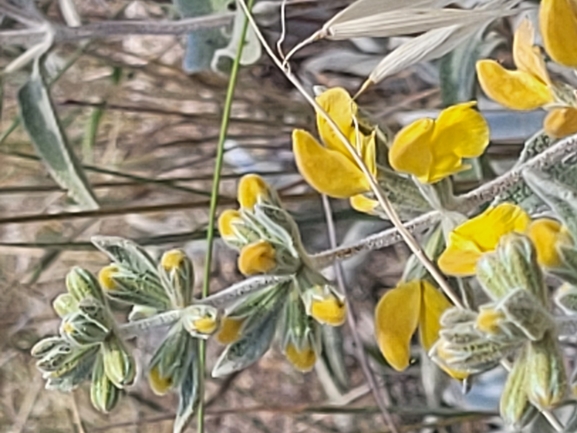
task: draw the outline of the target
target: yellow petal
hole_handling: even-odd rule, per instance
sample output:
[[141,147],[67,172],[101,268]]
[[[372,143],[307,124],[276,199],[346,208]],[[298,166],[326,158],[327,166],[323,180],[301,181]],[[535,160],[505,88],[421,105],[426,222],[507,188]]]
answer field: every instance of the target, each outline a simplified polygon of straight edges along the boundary
[[441,327],[440,322],[440,318],[445,311],[452,306],[444,295],[427,281],[421,281],[422,301],[420,315],[420,319],[419,332],[421,343],[427,352],[433,345],[437,341]]
[[205,316],[207,317],[202,317],[198,319],[194,320],[192,328],[198,332],[202,334],[210,335],[214,333],[218,326],[218,321],[211,317]]
[[542,0],[540,5],[539,18],[540,28],[545,48],[550,57],[558,63],[573,68],[577,67],[577,2],[574,0]]
[[294,130],[293,135],[293,150],[297,166],[304,179],[315,189],[320,192],[335,198],[347,198],[368,191],[370,186],[362,171],[357,166],[341,153],[323,147],[307,132],[303,130]]
[[216,336],[217,341],[221,344],[226,345],[230,344],[236,341],[240,338],[242,332],[242,328],[246,318],[224,317],[221,321],[221,325],[219,330]]
[[562,263],[557,248],[559,244],[572,244],[571,237],[565,227],[561,225],[558,221],[546,218],[541,218],[531,222],[527,230],[527,234],[533,243],[537,253],[537,259],[540,265],[550,268],[556,268]]
[[311,370],[314,366],[316,362],[317,357],[315,352],[311,346],[307,344],[303,348],[299,348],[290,341],[285,348],[284,352],[286,357],[293,366],[297,369],[302,372],[307,372]]
[[577,108],[571,107],[566,107],[564,108],[557,108],[549,112],[544,121],[544,128],[548,135],[557,138],[562,138],[577,133]]
[[160,265],[168,272],[175,269],[179,268],[182,262],[186,257],[183,251],[176,249],[165,252],[162,256]]
[[98,275],[98,279],[101,287],[107,291],[111,291],[115,290],[118,286],[114,278],[114,277],[118,272],[119,268],[115,265],[111,264],[101,269]]
[[476,320],[475,324],[477,329],[482,332],[493,335],[497,335],[502,332],[500,325],[505,318],[504,313],[496,310],[492,308],[482,308],[479,313]]
[[236,210],[226,209],[220,216],[218,222],[218,227],[220,235],[224,238],[228,238],[235,237],[234,225],[239,223],[242,221],[240,212]]
[[240,272],[247,276],[250,275],[267,273],[276,267],[276,252],[272,244],[264,240],[260,240],[247,245],[242,248],[238,260],[238,265]]
[[441,361],[438,365],[441,369],[451,377],[457,380],[463,380],[467,379],[470,375],[467,371],[459,370],[450,368],[444,361],[448,356],[446,345],[450,344],[441,339],[435,347],[436,349],[436,353],[437,358]]
[[550,80],[543,57],[538,48],[533,45],[534,39],[534,29],[531,21],[525,18],[516,30],[513,43],[513,56],[516,67],[521,71],[529,73],[539,79],[543,84],[550,85]]
[[310,315],[320,323],[332,326],[340,326],[345,322],[346,316],[346,303],[331,292],[329,292],[324,299],[314,298],[312,299],[310,309]]
[[420,318],[421,300],[421,284],[416,280],[402,284],[387,292],[381,299],[377,305],[375,313],[375,330],[377,343],[385,359],[398,371],[405,369],[409,364],[410,356],[410,340],[417,327]]
[[538,108],[548,103],[553,102],[553,96],[547,85],[530,73],[522,71],[512,71],[504,69],[501,65],[492,60],[482,60],[477,62],[476,67],[479,81],[481,86],[487,95],[505,107],[516,110],[530,110]]
[[[320,95],[315,98],[318,103],[335,123],[346,137],[354,137],[355,128],[353,117],[357,115],[357,106],[346,90],[340,87],[328,89]],[[321,116],[317,114],[317,126],[320,136],[324,143],[329,149],[338,151],[352,161],[352,157],[346,147],[338,137],[326,120]],[[354,140],[351,141],[354,146]]]
[[446,275],[463,276],[468,276],[475,274],[476,263],[482,254],[493,251],[496,247],[501,236],[513,232],[524,233],[530,222],[530,217],[519,207],[510,203],[505,203],[493,208],[489,208],[484,212],[460,225],[450,233],[447,247],[438,260],[439,267]]
[[377,208],[379,204],[377,200],[375,200],[368,198],[362,194],[358,194],[350,198],[350,203],[351,207],[359,212],[368,213],[366,214],[376,215],[375,209]]
[[239,182],[237,197],[241,207],[244,208],[252,209],[259,200],[258,198],[270,201],[271,195],[270,187],[262,177],[254,174],[249,174],[242,177]]
[[420,119],[408,125],[401,130],[396,135],[389,151],[389,161],[392,167],[397,171],[411,174],[417,177],[420,181],[428,179],[429,171],[433,161],[431,146],[431,140],[434,130],[434,121],[431,119]]
[[152,391],[157,395],[165,395],[169,391],[172,386],[172,378],[168,377],[162,377],[157,366],[152,368],[149,372],[148,377],[149,385]]

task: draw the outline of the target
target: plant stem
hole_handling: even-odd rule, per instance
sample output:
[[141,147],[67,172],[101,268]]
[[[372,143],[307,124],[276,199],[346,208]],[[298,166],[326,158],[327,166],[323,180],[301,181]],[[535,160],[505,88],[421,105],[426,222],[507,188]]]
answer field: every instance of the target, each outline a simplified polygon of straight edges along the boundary
[[[204,274],[204,278],[201,297],[204,298],[208,296],[209,292],[214,237],[216,216],[219,195],[220,179],[222,169],[224,152],[224,145],[228,132],[229,120],[231,113],[234,96],[244,44],[248,28],[248,19],[245,17],[237,51],[232,67],[222,116],[214,170],[214,174],[210,204],[209,217],[209,222],[207,232],[207,247]],[[200,398],[197,415],[197,433],[204,433],[204,391],[206,351],[206,341],[201,341],[199,345],[199,359],[201,375],[200,377],[199,392]],[[254,0],[249,0],[249,11],[252,6]]]

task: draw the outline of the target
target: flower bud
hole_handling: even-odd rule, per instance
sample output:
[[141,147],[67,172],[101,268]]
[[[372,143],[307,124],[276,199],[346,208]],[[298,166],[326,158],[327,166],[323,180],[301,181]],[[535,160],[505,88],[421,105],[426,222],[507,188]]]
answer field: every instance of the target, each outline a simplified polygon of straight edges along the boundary
[[571,237],[566,228],[557,221],[546,218],[542,218],[532,221],[527,230],[527,234],[532,241],[537,252],[537,260],[540,265],[549,268],[557,268],[562,264],[562,260],[557,249],[559,244],[570,245],[572,241]]
[[159,272],[168,296],[174,308],[182,308],[189,304],[192,295],[192,291],[194,283],[194,273],[192,263],[189,257],[181,250],[175,249],[164,253],[160,261]]
[[92,381],[90,391],[90,397],[92,405],[101,412],[106,413],[110,412],[115,407],[119,400],[120,394],[120,389],[115,386],[105,373],[104,362],[102,355],[100,353],[96,359],[95,365],[92,374]]
[[80,311],[66,316],[61,323],[60,330],[61,335],[75,345],[80,346],[87,346],[101,343],[107,338],[111,331],[103,324],[89,317]]
[[219,343],[223,345],[227,345],[231,344],[235,342],[241,337],[243,329],[243,325],[246,319],[238,317],[232,317],[228,316],[222,318],[220,327],[216,335],[216,339]]
[[320,323],[332,326],[340,326],[346,321],[346,307],[345,298],[337,292],[332,286],[326,284],[314,286],[306,291],[303,295],[303,300],[307,309],[307,313]]
[[152,391],[157,395],[161,396],[166,394],[172,388],[173,384],[172,377],[170,376],[165,377],[160,374],[159,366],[154,366],[156,367],[151,368],[148,374],[148,379],[149,385]]
[[52,304],[53,308],[58,315],[58,316],[62,318],[66,315],[71,313],[78,309],[78,301],[69,293],[60,293],[55,299]]
[[526,348],[524,348],[514,363],[512,368],[508,376],[500,401],[500,412],[504,422],[509,426],[515,427],[515,430],[523,428],[535,415],[536,411],[529,401],[527,394],[526,384],[527,370],[526,355],[525,357]]
[[239,271],[245,275],[266,274],[273,270],[277,266],[275,249],[271,243],[261,240],[248,245],[242,248],[238,261]]
[[205,305],[193,305],[186,308],[183,313],[181,320],[185,328],[193,337],[202,338],[207,338],[217,331],[220,319],[218,310],[213,307]]
[[116,337],[112,337],[102,345],[102,350],[105,373],[113,384],[119,388],[132,384],[135,376],[135,362],[131,354],[129,354],[122,341]]
[[280,207],[280,201],[276,193],[266,182],[263,178],[255,174],[249,174],[241,177],[238,187],[238,198],[241,208],[252,209],[258,203],[264,202],[273,204]]
[[79,302],[88,297],[92,297],[104,303],[104,297],[96,279],[91,273],[84,269],[79,267],[73,267],[66,277],[66,285],[69,293]]
[[316,362],[317,358],[316,352],[310,343],[306,341],[300,346],[291,341],[284,347],[284,354],[291,364],[298,370],[302,372],[307,372],[312,370]]

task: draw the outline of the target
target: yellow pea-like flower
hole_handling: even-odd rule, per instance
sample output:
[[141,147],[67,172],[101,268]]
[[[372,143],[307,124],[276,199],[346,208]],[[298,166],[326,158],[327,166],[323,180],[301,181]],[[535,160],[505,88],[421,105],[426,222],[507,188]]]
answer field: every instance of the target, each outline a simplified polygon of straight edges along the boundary
[[553,268],[559,267],[562,261],[559,255],[557,247],[561,244],[571,245],[572,241],[571,237],[566,228],[558,221],[546,218],[541,218],[531,222],[526,233],[533,243],[537,253],[537,262],[544,267]]
[[555,108],[548,113],[544,121],[544,129],[547,134],[555,138],[562,138],[577,133],[577,108],[571,107],[563,107],[561,108]]
[[494,251],[503,235],[514,232],[524,233],[530,222],[530,218],[524,210],[514,204],[504,203],[492,208],[489,208],[481,214],[456,227],[449,235],[447,246],[438,259],[438,265],[445,274],[456,276],[474,276],[477,262],[483,254]]
[[339,326],[343,324],[346,318],[346,303],[331,292],[325,298],[313,298],[311,302],[310,311],[310,315],[321,324],[326,324],[332,326]]
[[241,337],[242,333],[242,328],[245,321],[245,318],[228,317],[224,317],[221,322],[221,326],[216,335],[216,339],[220,344],[227,345],[235,342]]
[[99,282],[102,288],[107,291],[111,291],[116,290],[118,286],[114,278],[114,276],[119,270],[117,266],[112,264],[102,268],[99,272],[98,277]]
[[[324,146],[319,143],[311,134],[303,130],[294,130],[292,137],[296,164],[303,178],[314,188],[320,192],[336,198],[347,198],[367,191],[371,188],[362,170],[344,144],[323,116],[317,115],[317,128]],[[360,131],[356,119],[358,108],[348,93],[342,88],[332,88],[324,92],[316,98],[317,102],[323,108],[356,150],[372,175],[376,175],[376,133],[366,134]]]
[[238,258],[238,265],[240,272],[246,275],[264,274],[270,271],[276,267],[276,253],[275,249],[271,243],[264,240],[259,240],[243,247]]
[[302,372],[306,372],[311,371],[314,366],[316,362],[317,357],[315,352],[313,348],[310,344],[304,344],[303,347],[297,347],[293,342],[289,342],[284,349],[284,353],[286,357],[293,366],[298,370]]
[[235,229],[234,225],[242,222],[241,215],[239,211],[230,209],[226,209],[220,216],[218,220],[218,227],[221,237],[226,238],[232,238],[236,236]]
[[275,201],[275,195],[269,186],[263,178],[255,174],[247,174],[240,179],[238,186],[237,198],[242,208],[252,209],[259,201]]
[[550,88],[551,83],[542,57],[537,47],[533,47],[534,30],[529,20],[525,19],[519,26],[515,32],[513,46],[513,56],[515,65],[518,69],[512,71],[504,68],[498,63],[492,60],[479,60],[476,65],[478,78],[481,86],[487,95],[504,106],[516,110],[532,110],[543,106],[555,100]]
[[437,182],[451,175],[470,168],[462,162],[462,158],[472,158],[481,155],[489,143],[489,131],[487,123],[480,113],[473,109],[475,102],[468,102],[452,106],[442,111],[436,120],[430,119],[420,119],[403,128],[395,137],[389,153],[389,160],[391,165],[395,170],[411,174],[417,178],[421,183],[428,184]]
[[160,396],[165,394],[171,389],[172,385],[172,377],[165,377],[161,376],[158,366],[155,366],[149,371],[148,378],[149,385],[151,389],[155,394]]
[[428,282],[423,280],[415,280],[399,285],[385,294],[378,303],[375,312],[375,328],[377,343],[386,360],[398,371],[402,371],[409,365],[410,357],[410,341],[418,326],[421,343],[425,349],[429,350],[438,338],[440,327],[440,318],[443,312],[451,306],[448,300]]
[[161,266],[168,272],[175,269],[178,269],[182,262],[186,257],[183,251],[176,249],[175,250],[171,250],[164,253],[161,260]]
[[539,16],[539,22],[545,48],[547,52],[555,62],[573,68],[577,67],[577,0],[542,0],[540,5]]

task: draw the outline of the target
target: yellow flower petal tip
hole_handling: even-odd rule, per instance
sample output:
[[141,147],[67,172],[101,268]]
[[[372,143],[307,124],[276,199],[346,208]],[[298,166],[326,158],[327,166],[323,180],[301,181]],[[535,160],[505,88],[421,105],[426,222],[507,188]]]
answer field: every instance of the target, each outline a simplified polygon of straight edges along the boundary
[[539,22],[545,48],[547,52],[554,61],[565,66],[577,68],[577,2],[574,0],[542,0],[540,5],[539,16]]
[[477,329],[481,331],[486,333],[495,335],[499,334],[500,330],[500,323],[505,317],[503,313],[499,311],[492,309],[481,309],[477,317],[476,321],[476,325]]
[[420,309],[419,328],[420,341],[424,349],[428,351],[438,339],[441,327],[440,322],[441,317],[446,310],[452,306],[452,305],[442,293],[426,280],[420,281],[421,287],[421,300],[422,304]]
[[252,209],[260,200],[270,200],[271,195],[269,186],[263,178],[254,174],[249,174],[242,177],[239,183],[237,196],[239,203],[242,208]]
[[118,272],[118,266],[112,264],[102,268],[99,272],[98,278],[100,285],[103,289],[107,291],[111,291],[116,290],[118,286],[114,278],[114,277]]
[[537,259],[540,265],[549,268],[558,268],[562,261],[559,255],[557,247],[561,244],[570,245],[572,241],[571,237],[566,228],[559,223],[558,221],[546,218],[543,218],[532,221],[528,228],[526,233],[532,241],[535,247],[537,254]]
[[222,319],[220,328],[216,335],[216,339],[219,343],[223,345],[227,345],[235,342],[239,339],[242,334],[242,329],[245,319],[242,318],[226,317]]
[[161,261],[161,266],[168,272],[174,269],[179,268],[182,262],[186,257],[183,251],[176,249],[174,250],[170,250],[163,254]]
[[547,134],[555,138],[562,138],[577,133],[577,108],[571,107],[566,107],[562,108],[557,108],[550,111],[547,115],[544,121],[544,128]]
[[299,348],[291,342],[286,345],[284,353],[286,357],[293,366],[298,370],[302,372],[306,372],[311,371],[314,366],[316,362],[317,357],[315,352],[311,346],[307,344],[303,348]]
[[489,208],[481,214],[467,221],[456,228],[450,233],[446,249],[442,253],[437,262],[440,268],[445,274],[455,276],[470,276],[475,274],[477,262],[483,254],[494,251],[503,235],[514,232],[524,233],[530,222],[530,218],[522,208],[512,204],[504,203],[492,208]]
[[462,161],[463,158],[472,158],[481,155],[489,143],[489,131],[487,123],[480,113],[473,108],[476,103],[472,101],[452,106],[442,111],[436,120],[428,119],[420,119],[403,128],[396,136],[390,149],[389,158],[390,164],[395,170],[413,175],[422,183],[434,183],[468,168]]
[[535,76],[527,72],[521,71],[511,71],[504,68],[499,64],[492,60],[480,60],[475,64],[480,85],[486,94],[492,99],[506,107],[515,110],[532,110],[540,107],[553,101],[553,96],[547,84],[543,82]]
[[154,367],[149,371],[148,378],[149,386],[154,393],[159,396],[164,395],[171,389],[172,385],[172,379],[169,377],[161,377],[158,367]]
[[240,224],[242,221],[240,212],[236,210],[228,209],[223,212],[220,216],[218,220],[218,227],[221,237],[226,238],[230,238],[235,236],[235,224]]
[[320,323],[332,326],[340,326],[345,322],[346,316],[346,303],[333,295],[329,295],[323,299],[312,298],[310,309],[310,315]]
[[194,320],[192,328],[198,332],[202,334],[209,335],[213,334],[218,328],[218,321],[213,318],[209,317],[203,317],[198,319]]
[[311,134],[303,130],[294,130],[292,135],[293,149],[296,164],[303,178],[315,189],[320,192],[335,198],[347,198],[368,191],[370,186],[361,169],[343,153],[323,147]]
[[240,272],[246,275],[264,274],[270,271],[276,267],[276,252],[272,244],[264,240],[259,240],[242,248],[238,260],[238,265]]
[[368,198],[361,194],[350,197],[350,204],[353,209],[359,212],[366,213],[372,215],[376,215],[376,209],[379,205],[378,201]]

